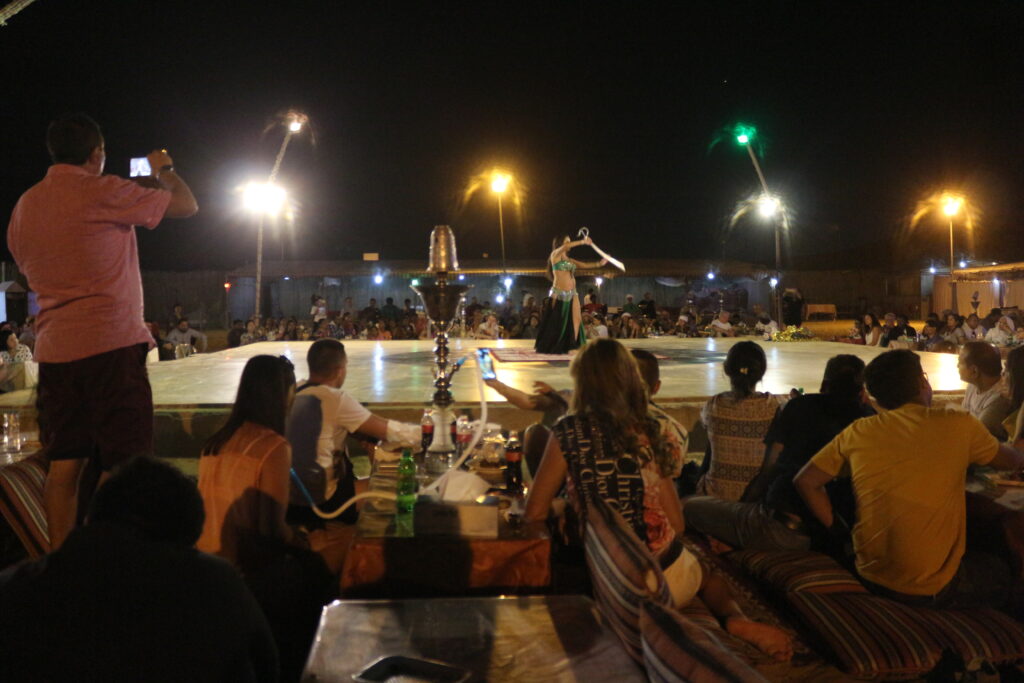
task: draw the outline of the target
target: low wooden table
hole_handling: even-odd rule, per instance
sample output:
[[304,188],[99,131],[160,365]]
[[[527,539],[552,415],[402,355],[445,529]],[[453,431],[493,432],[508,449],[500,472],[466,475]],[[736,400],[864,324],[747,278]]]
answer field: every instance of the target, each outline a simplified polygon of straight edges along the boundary
[[604,681],[627,682],[648,680],[640,668],[630,659],[614,634],[597,619],[594,603],[586,596],[562,595],[503,598],[474,598],[364,601],[340,600],[325,607],[302,681],[351,682],[355,675],[380,658],[395,655],[436,660],[470,671],[470,681]]
[[[417,534],[412,524],[396,525],[395,502],[372,498],[361,509],[355,537],[345,559],[340,581],[342,595],[346,597],[402,598],[413,597],[517,594],[541,592],[550,585],[551,578],[550,562],[551,546],[550,538],[544,530],[523,526],[513,529],[499,513],[497,538],[469,538],[456,535]],[[395,478],[374,473],[370,489],[394,490]]]

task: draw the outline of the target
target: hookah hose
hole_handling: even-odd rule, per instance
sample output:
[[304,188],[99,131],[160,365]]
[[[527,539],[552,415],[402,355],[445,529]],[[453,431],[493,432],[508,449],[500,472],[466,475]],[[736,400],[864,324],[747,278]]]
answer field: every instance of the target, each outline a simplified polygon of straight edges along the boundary
[[316,515],[323,519],[333,519],[339,516],[355,503],[360,500],[371,498],[380,498],[390,500],[397,500],[396,493],[385,491],[368,491],[355,495],[343,504],[337,509],[329,513],[323,512],[316,504],[308,490],[299,477],[294,468],[290,468],[290,472],[291,478],[309,504]]

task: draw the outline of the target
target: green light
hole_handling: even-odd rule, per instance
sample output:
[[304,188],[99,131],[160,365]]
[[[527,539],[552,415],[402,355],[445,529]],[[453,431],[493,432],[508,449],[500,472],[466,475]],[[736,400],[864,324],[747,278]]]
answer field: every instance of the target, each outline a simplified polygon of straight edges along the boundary
[[738,144],[743,145],[750,144],[756,135],[757,132],[755,127],[740,123],[737,123],[733,129],[733,134]]
[[414,278],[413,280],[412,278],[411,285],[414,286],[419,286],[420,282],[419,283],[419,279]]

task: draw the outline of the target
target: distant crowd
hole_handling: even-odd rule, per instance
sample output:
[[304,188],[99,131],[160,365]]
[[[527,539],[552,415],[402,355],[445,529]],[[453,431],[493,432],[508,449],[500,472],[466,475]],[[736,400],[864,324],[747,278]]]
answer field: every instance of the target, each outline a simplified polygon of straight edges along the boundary
[[[411,299],[406,298],[400,308],[389,296],[381,307],[376,298],[371,298],[365,307],[357,307],[351,297],[346,298],[340,311],[329,311],[325,298],[314,296],[311,301],[310,317],[302,321],[295,317],[235,319],[232,323],[227,342],[231,348],[262,341],[300,341],[326,338],[380,340],[427,339],[436,336],[436,329],[423,310],[416,308]],[[756,304],[749,311],[742,309],[717,313],[711,308],[690,304],[680,307],[663,306],[647,291],[638,302],[632,294],[627,294],[621,306],[609,307],[593,289],[582,298],[581,319],[587,338],[640,338],[664,336],[694,337],[715,336],[769,335],[779,330],[781,326]],[[525,293],[520,304],[508,299],[495,304],[472,297],[449,333],[450,337],[473,339],[537,339],[543,307],[532,294]],[[803,298],[796,291],[788,307],[784,300],[784,310],[791,310],[798,326],[802,320]],[[180,326],[172,321],[172,331]]]
[[969,341],[985,341],[997,347],[1013,347],[1024,343],[1024,318],[1019,310],[1013,309],[992,308],[984,318],[973,312],[966,317],[948,310],[938,313],[933,312],[928,315],[920,332],[910,324],[906,316],[886,312],[881,321],[872,313],[866,313],[847,335],[834,341],[887,348],[903,348],[934,352],[956,353]]

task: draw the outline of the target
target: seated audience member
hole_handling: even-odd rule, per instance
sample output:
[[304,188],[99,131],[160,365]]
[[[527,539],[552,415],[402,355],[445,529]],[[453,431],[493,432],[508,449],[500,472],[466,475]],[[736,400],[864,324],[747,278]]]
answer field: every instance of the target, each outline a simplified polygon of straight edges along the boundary
[[26,318],[25,323],[19,336],[19,342],[33,350],[36,338],[35,333],[35,316],[30,315]]
[[728,311],[722,310],[718,315],[716,319],[711,322],[710,326],[715,336],[724,337],[736,337],[736,331],[730,321],[731,315]]
[[401,316],[401,310],[395,305],[392,297],[387,297],[385,300],[385,305],[381,307],[380,312],[381,318],[388,321],[397,322]]
[[5,364],[18,363],[22,363],[33,360],[32,350],[27,346],[21,344],[18,337],[12,330],[0,330],[0,359]]
[[120,466],[95,493],[85,526],[75,528],[57,551],[34,562],[19,565],[0,575],[0,680],[12,683],[19,681],[278,681],[277,649],[263,613],[238,574],[228,563],[192,548],[203,526],[203,503],[193,483],[172,465],[150,457],[137,457]]
[[1011,318],[1007,316],[1001,316],[995,326],[988,331],[985,336],[985,340],[993,344],[1001,346],[1008,345],[1014,337],[1015,325]]
[[926,321],[924,326],[919,344],[920,350],[931,352],[939,352],[943,349],[938,348],[946,342],[938,333],[939,325],[934,321]]
[[182,344],[186,344],[193,347],[197,352],[205,352],[207,347],[207,340],[206,335],[191,328],[187,318],[181,318],[174,329],[170,330],[165,341],[175,345]]
[[1003,427],[1007,434],[1007,440],[1015,444],[1024,432],[1024,389],[1024,345],[1013,348],[1007,355],[1003,374],[1006,391],[1010,405],[1010,411],[1003,423]]
[[989,343],[982,341],[973,341],[965,344],[959,354],[958,369],[960,379],[968,384],[962,403],[962,408],[982,422],[992,435],[1001,440],[1006,440],[1008,434],[1002,424],[1012,410],[1010,400],[1003,394],[1001,357],[999,351]]
[[237,319],[232,322],[231,329],[228,331],[226,343],[227,348],[236,348],[242,345],[242,336],[245,332],[245,326],[243,320]]
[[[649,404],[649,414],[656,419],[663,430],[668,429],[674,433],[674,441],[678,442],[679,446],[684,458],[688,450],[689,436],[686,428],[654,402],[654,397],[661,389],[660,370],[657,358],[652,352],[642,349],[634,349],[630,351],[637,363],[640,374],[648,390]],[[672,474],[673,479],[677,479],[680,473],[677,471]],[[680,471],[683,463],[679,462]]]
[[866,346],[881,346],[883,338],[883,332],[882,328],[874,314],[868,313],[863,316],[860,328],[860,333]]
[[[822,448],[855,419],[875,414],[864,396],[864,362],[856,356],[846,354],[833,357],[827,363],[819,394],[797,396],[788,402],[774,422],[766,438],[770,450],[762,471],[749,491],[752,502],[735,502],[712,497],[691,497],[684,502],[684,513],[690,528],[714,537],[735,548],[759,550],[806,550],[813,545],[829,553],[836,550],[793,486],[793,477]],[[849,523],[854,520],[849,478],[830,483],[828,492],[835,508]]]
[[779,629],[748,620],[742,613],[720,577],[703,569],[696,557],[681,544],[684,525],[681,506],[670,475],[680,467],[684,455],[673,431],[650,415],[649,395],[634,357],[617,341],[601,338],[586,345],[575,356],[570,367],[574,382],[571,414],[561,419],[555,426],[526,503],[525,519],[530,522],[546,521],[554,498],[564,485],[578,519],[586,519],[586,507],[600,498],[619,512],[663,568],[675,605],[687,605],[698,593],[731,634],[748,641],[779,660],[788,660],[792,654],[791,638]]
[[625,302],[621,310],[622,313],[627,313],[634,317],[641,313],[639,305],[634,302],[634,296],[631,294],[627,294],[625,298]]
[[286,523],[291,461],[291,449],[284,435],[286,417],[294,395],[295,381],[292,364],[283,357],[261,355],[250,358],[243,371],[235,402],[226,424],[205,443],[199,463],[199,486],[206,512],[206,519],[197,548],[222,556],[246,572],[276,560],[278,552],[286,544],[304,545],[304,541]]
[[779,332],[779,328],[778,323],[770,318],[770,316],[765,315],[760,317],[754,327],[755,333],[762,336],[764,339],[769,340],[775,333]]
[[604,321],[604,316],[599,314],[594,314],[594,338],[608,338],[610,335],[609,330]]
[[[347,357],[343,343],[333,339],[321,339],[312,344],[307,353],[309,379],[298,387],[292,409],[287,421],[286,435],[291,446],[294,476],[302,482],[301,488],[293,479],[289,496],[288,521],[311,529],[323,527],[324,521],[313,510],[307,494],[323,513],[334,512],[356,494],[356,481],[345,443],[351,433],[378,440],[414,444],[420,441],[420,426],[388,420],[374,415],[357,401],[342,390],[347,374]],[[336,520],[346,523],[355,523],[358,511],[352,505]]]
[[968,465],[975,464],[1015,470],[1024,467],[1024,456],[1007,445],[1001,445],[974,416],[958,411],[931,407],[932,391],[917,354],[903,349],[882,354],[869,362],[865,373],[868,390],[885,412],[853,422],[813,458],[794,478],[795,486],[816,518],[827,528],[840,527],[825,486],[842,472],[850,472],[857,509],[857,521],[852,532],[858,575],[870,591],[908,604],[938,608],[997,606],[1007,601],[1011,570],[1000,558],[972,551],[966,551],[966,512],[964,484]]
[[259,340],[259,336],[256,321],[253,319],[249,319],[246,324],[245,330],[240,337],[240,345],[246,345],[258,342]]
[[938,330],[938,333],[945,341],[953,343],[959,347],[965,343],[966,339],[962,329],[964,321],[961,317],[953,313],[949,313],[945,319],[945,324],[942,328]]
[[896,316],[894,313],[890,312],[885,314],[882,327],[882,337],[879,345],[883,347],[888,347],[889,343],[898,339],[899,335]]
[[897,314],[897,328],[899,332],[897,339],[900,337],[907,337],[914,340],[917,336],[917,330],[909,324],[909,318],[903,314]]
[[675,327],[674,333],[680,337],[696,337],[699,333],[694,314],[687,312],[683,312],[678,317]]
[[984,340],[986,332],[985,328],[981,324],[980,319],[976,313],[971,313],[967,318],[961,329],[964,337],[965,341],[979,341]]
[[708,432],[709,450],[707,471],[698,483],[697,494],[733,501],[741,499],[749,484],[761,469],[765,458],[764,438],[780,407],[780,399],[769,393],[761,393],[754,391],[766,371],[766,359],[763,349],[753,341],[742,341],[731,347],[724,363],[725,373],[729,378],[732,389],[710,399],[702,410],[702,420]]
[[496,315],[488,314],[484,322],[479,324],[476,328],[475,335],[477,339],[495,340],[500,338],[500,328]]
[[996,326],[1003,314],[1001,308],[992,308],[987,316],[981,321],[981,325],[987,330],[990,330]]
[[642,299],[638,305],[641,313],[643,317],[653,320],[657,314],[657,308],[656,303],[650,292],[645,292]]

